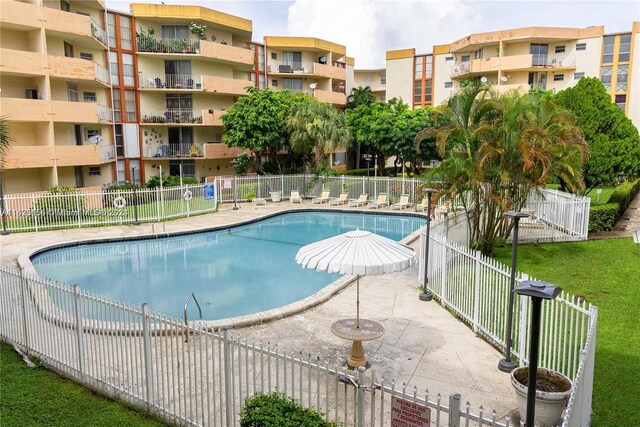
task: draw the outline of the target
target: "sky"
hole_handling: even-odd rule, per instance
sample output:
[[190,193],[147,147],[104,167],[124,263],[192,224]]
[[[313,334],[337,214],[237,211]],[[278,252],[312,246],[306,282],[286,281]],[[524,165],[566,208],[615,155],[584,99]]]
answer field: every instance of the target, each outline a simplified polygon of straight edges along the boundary
[[[606,33],[631,31],[632,21],[640,21],[640,0],[607,1],[553,0],[526,1],[522,0],[503,1],[461,0],[299,0],[287,1],[259,0],[212,1],[207,0],[137,0],[138,3],[155,3],[199,5],[253,20],[253,40],[262,42],[265,35],[276,36],[307,36],[320,38],[347,46],[347,55],[355,57],[355,69],[384,68],[385,51],[395,49],[415,48],[417,53],[430,53],[433,45],[449,43],[473,33],[483,32],[530,26],[584,27],[604,25]],[[131,1],[115,0],[106,0],[107,8],[128,12]]]

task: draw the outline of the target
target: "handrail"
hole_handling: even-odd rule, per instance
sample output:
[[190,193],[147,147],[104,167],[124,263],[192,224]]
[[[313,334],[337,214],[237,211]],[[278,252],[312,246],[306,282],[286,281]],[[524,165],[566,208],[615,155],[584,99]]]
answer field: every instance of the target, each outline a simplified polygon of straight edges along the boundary
[[190,292],[190,293],[184,305],[184,321],[185,325],[188,325],[187,313],[187,309],[189,302],[190,302],[192,298],[196,304],[199,311],[199,318],[202,319],[202,311],[200,305],[195,296],[193,292]]

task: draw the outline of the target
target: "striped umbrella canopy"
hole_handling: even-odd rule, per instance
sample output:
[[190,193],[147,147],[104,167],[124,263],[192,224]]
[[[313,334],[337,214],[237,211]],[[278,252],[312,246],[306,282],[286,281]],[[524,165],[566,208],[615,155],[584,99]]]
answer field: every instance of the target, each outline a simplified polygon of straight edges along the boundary
[[413,249],[385,237],[366,231],[357,229],[343,234],[312,243],[301,248],[298,252],[295,259],[302,267],[331,273],[350,274],[357,276],[357,327],[359,327],[359,276],[364,275],[382,275],[402,271],[416,264],[417,260]]

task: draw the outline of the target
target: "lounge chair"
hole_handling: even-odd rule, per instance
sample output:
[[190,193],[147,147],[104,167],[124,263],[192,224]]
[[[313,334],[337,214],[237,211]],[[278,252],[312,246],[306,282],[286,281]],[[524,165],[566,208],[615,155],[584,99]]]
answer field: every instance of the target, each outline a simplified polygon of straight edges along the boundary
[[330,197],[330,191],[323,191],[321,195],[317,197],[312,199],[312,203],[325,203],[329,201]]
[[428,206],[428,200],[427,198],[423,198],[421,202],[415,206],[416,211],[420,211],[425,212]]
[[378,209],[383,207],[389,205],[388,201],[387,200],[387,194],[385,193],[380,193],[378,196],[377,200],[369,202],[368,204],[368,208],[374,208]]
[[299,191],[291,191],[290,200],[291,203],[302,203],[302,198],[299,193]]
[[339,205],[346,204],[348,201],[348,193],[341,193],[339,197],[334,197],[329,200],[329,205],[334,205],[338,206]]
[[265,207],[267,203],[265,198],[254,197],[252,200],[253,205],[257,207],[257,206],[261,205],[265,205]]
[[413,205],[409,201],[409,197],[411,196],[404,194],[406,195],[401,195],[399,202],[392,204],[391,205],[391,209],[402,209],[409,208]]
[[368,194],[361,194],[358,199],[350,199],[348,202],[348,206],[351,207],[357,207],[365,205],[368,203]]

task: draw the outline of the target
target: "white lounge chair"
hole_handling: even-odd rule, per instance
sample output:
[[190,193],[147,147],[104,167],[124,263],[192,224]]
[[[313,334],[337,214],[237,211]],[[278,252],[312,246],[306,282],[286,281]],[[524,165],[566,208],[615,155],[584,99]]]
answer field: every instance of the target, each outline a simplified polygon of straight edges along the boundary
[[291,191],[290,200],[291,203],[302,203],[302,198],[299,193],[299,191]]
[[312,203],[320,203],[320,204],[328,202],[330,198],[330,191],[323,191],[321,195],[317,197],[312,199]]
[[378,196],[377,200],[369,202],[368,204],[368,208],[374,208],[378,209],[389,205],[388,201],[387,200],[387,194],[385,193],[380,193]]
[[254,206],[265,205],[265,207],[267,203],[266,200],[267,199],[256,197],[252,199],[252,202]]
[[428,200],[427,198],[423,198],[421,202],[415,206],[416,211],[420,211],[425,212],[428,206]]
[[329,205],[333,205],[337,206],[339,205],[346,204],[348,201],[348,193],[341,193],[339,197],[334,197],[329,200]]
[[409,197],[411,196],[404,194],[406,195],[401,195],[399,202],[392,204],[391,205],[391,209],[402,209],[409,208],[413,205],[409,201]]
[[365,205],[368,203],[368,194],[361,194],[358,199],[350,199],[348,202],[348,206],[351,207],[357,207]]

